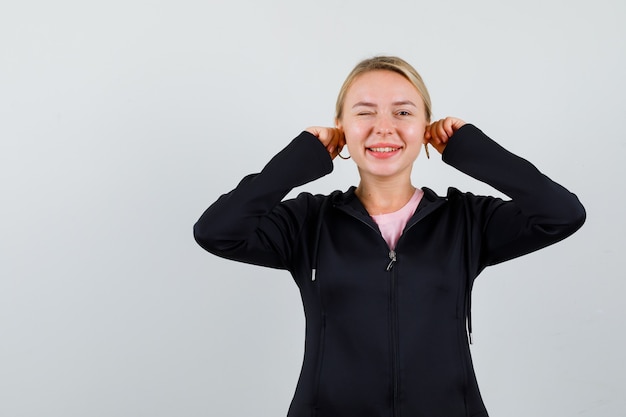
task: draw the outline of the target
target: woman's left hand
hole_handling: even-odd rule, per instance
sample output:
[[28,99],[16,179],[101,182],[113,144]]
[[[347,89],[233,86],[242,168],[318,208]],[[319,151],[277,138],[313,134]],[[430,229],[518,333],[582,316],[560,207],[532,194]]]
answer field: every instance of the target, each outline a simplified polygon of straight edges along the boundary
[[441,154],[442,154],[450,138],[459,129],[466,124],[463,120],[452,117],[448,117],[436,121],[427,126],[424,135],[424,140],[425,144],[430,144]]

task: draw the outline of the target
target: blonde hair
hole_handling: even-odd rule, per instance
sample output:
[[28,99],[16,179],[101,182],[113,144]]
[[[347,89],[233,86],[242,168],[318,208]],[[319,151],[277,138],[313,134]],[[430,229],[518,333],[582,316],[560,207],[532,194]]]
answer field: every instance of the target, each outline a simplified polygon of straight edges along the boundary
[[395,72],[403,76],[416,88],[422,99],[425,107],[425,114],[427,122],[430,122],[432,110],[431,99],[425,84],[417,71],[408,63],[399,57],[391,56],[374,56],[374,57],[366,59],[358,63],[346,78],[341,88],[337,98],[335,116],[337,120],[341,120],[346,95],[348,90],[356,78],[365,73],[378,70],[386,70]]

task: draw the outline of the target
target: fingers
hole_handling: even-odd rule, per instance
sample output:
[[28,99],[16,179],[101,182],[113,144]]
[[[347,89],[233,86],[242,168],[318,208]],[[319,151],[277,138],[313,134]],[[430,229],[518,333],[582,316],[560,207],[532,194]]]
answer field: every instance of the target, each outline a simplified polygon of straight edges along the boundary
[[434,122],[431,125],[427,126],[426,131],[425,137],[430,140],[431,139],[441,141],[446,141],[453,136],[456,131],[466,123],[460,119],[451,117],[447,117]]
[[341,151],[345,145],[345,137],[343,131],[339,129],[333,129],[335,132],[335,140],[336,138],[335,144],[335,148],[338,154]]
[[342,130],[336,128],[324,127],[310,127],[305,130],[315,135],[326,148],[330,155],[333,160],[345,145],[345,138]]
[[341,131],[335,128],[327,128],[323,131],[324,139],[320,138],[326,145],[326,147],[332,158],[334,159],[342,149],[344,144],[343,135]]
[[445,118],[442,124],[442,129],[447,137],[449,139],[454,133],[453,127],[452,126],[453,120],[450,118]]
[[443,124],[443,120],[438,120],[427,126],[425,132],[424,137],[425,143],[429,143],[436,147],[440,144],[447,142],[448,136],[444,128]]
[[454,134],[457,130],[465,124],[464,120],[452,117],[448,117],[436,121],[427,126],[425,131],[424,138],[425,143],[429,143],[441,153],[443,152],[448,141]]

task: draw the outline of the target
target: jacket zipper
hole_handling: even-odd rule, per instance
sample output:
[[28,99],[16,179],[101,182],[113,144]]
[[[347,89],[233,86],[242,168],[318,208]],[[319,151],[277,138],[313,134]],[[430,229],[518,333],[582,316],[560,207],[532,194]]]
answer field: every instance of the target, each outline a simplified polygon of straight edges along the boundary
[[[400,417],[399,398],[399,364],[398,353],[399,349],[398,332],[398,318],[396,294],[396,275],[393,267],[397,260],[397,253],[391,248],[388,254],[389,260],[386,271],[391,273],[390,280],[390,293],[389,297],[390,319],[390,332],[392,360],[392,415],[395,417]],[[364,220],[352,215],[352,217],[361,222],[379,234],[378,231]],[[415,223],[406,225],[403,235],[416,224]],[[399,242],[403,236],[400,236]]]
[[396,257],[396,253],[394,250],[390,250],[389,255],[390,261],[386,269],[388,271],[390,271],[397,259]]
[[398,333],[398,319],[396,293],[396,275],[393,267],[397,260],[396,252],[392,249],[388,254],[390,261],[387,266],[386,270],[391,273],[390,280],[389,306],[390,310],[390,328],[392,371],[392,415],[399,417],[400,413],[398,401],[399,397],[399,386]]
[[[395,417],[400,417],[399,396],[399,387],[400,383],[399,372],[399,363],[398,318],[396,289],[397,281],[395,270],[392,268],[397,261],[397,253],[391,248],[388,254],[389,262],[385,270],[390,273],[390,293],[389,297],[390,319],[390,333],[392,357],[392,415]],[[380,236],[380,232],[366,221],[351,213],[345,212],[358,221],[359,221],[374,231]],[[409,222],[406,226],[395,247],[397,247],[400,242],[409,229],[416,225],[419,221]],[[314,271],[312,279],[315,280],[315,273]]]
[[[399,340],[397,294],[397,277],[395,271],[394,266],[397,261],[397,253],[394,249],[390,249],[388,256],[390,260],[385,271],[390,272],[390,299],[389,303],[390,309],[390,324],[392,360],[392,415],[395,417],[401,417],[401,412],[399,402],[399,387],[400,383],[399,368]],[[417,222],[407,224],[396,244],[396,248],[408,230],[414,226]]]

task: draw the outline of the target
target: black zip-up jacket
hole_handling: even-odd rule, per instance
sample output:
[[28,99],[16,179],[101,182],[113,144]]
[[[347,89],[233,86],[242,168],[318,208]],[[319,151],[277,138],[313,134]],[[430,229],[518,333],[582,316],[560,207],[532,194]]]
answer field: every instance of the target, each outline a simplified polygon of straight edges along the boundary
[[221,257],[290,271],[300,290],[306,318],[305,361],[287,417],[487,417],[487,412],[481,398],[471,362],[467,331],[471,332],[470,295],[473,281],[485,267],[534,251],[568,237],[584,223],[585,212],[577,197],[539,172],[533,165],[502,148],[472,125],[465,125],[450,138],[442,157],[446,163],[506,194],[511,201],[463,193],[451,187],[444,198],[425,188],[423,198],[392,252],[355,194],[353,188],[326,196],[302,193],[293,199],[282,201],[291,189],[330,173],[334,165],[326,149],[316,137],[304,131],[268,163],[260,173],[245,177],[236,188],[210,206],[194,226],[195,240],[206,250]]

